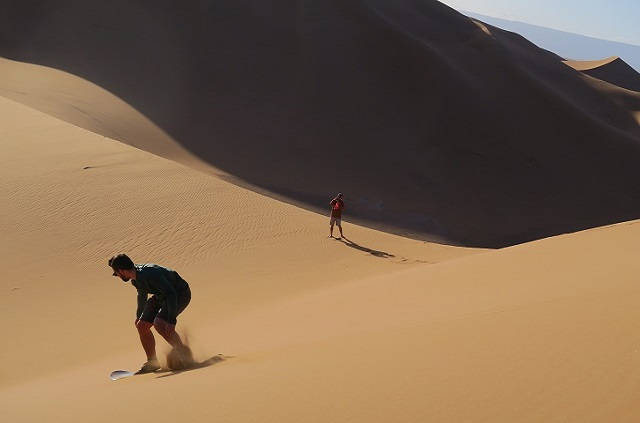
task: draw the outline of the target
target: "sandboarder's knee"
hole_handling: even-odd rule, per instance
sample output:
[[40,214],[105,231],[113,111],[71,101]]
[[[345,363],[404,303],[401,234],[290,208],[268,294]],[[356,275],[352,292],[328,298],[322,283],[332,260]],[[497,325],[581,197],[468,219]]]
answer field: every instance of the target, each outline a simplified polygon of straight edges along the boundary
[[150,331],[151,327],[153,326],[152,323],[147,322],[142,320],[138,320],[136,323],[136,327],[139,332],[146,332]]
[[165,335],[169,333],[168,323],[162,319],[157,317],[154,321],[153,326],[159,334]]

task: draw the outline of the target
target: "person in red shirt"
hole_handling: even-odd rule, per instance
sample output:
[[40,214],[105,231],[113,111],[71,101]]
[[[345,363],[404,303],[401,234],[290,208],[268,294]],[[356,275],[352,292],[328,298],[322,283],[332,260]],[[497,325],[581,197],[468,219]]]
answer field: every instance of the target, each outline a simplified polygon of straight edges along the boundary
[[341,214],[344,207],[343,194],[338,192],[338,195],[330,201],[331,212],[330,217],[330,233],[329,237],[333,239],[333,235],[334,223],[338,226],[340,233],[340,237],[343,237],[343,233],[341,225]]

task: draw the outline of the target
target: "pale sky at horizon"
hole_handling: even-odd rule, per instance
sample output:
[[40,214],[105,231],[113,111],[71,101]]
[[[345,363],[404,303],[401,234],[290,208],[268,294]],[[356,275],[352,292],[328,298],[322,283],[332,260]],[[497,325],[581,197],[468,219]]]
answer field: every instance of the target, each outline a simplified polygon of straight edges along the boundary
[[535,25],[597,38],[626,43],[640,46],[640,0],[480,0],[439,0],[443,3],[457,10],[467,11],[503,19],[522,22]]

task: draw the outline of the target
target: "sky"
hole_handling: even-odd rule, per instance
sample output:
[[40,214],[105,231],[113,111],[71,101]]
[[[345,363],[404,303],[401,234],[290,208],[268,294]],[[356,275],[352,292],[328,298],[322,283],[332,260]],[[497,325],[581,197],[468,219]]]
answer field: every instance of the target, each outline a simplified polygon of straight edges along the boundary
[[488,0],[439,0],[457,10],[473,12],[489,16],[536,25],[597,38],[636,45],[640,45],[640,0]]

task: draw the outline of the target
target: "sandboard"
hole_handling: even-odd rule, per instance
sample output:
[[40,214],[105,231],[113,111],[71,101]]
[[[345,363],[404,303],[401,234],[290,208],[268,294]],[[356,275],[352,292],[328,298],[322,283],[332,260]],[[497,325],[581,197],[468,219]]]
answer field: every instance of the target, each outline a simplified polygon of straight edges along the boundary
[[132,376],[136,374],[137,373],[126,370],[117,370],[110,373],[110,379],[115,381],[116,380]]
[[[216,354],[216,355],[204,361],[200,362],[194,362],[184,368],[180,370],[165,370],[171,372],[179,372],[183,371],[192,370],[209,366],[227,359],[232,358],[232,356],[226,356],[223,354]],[[136,375],[140,374],[155,373],[163,372],[164,370],[160,369],[159,371],[151,372],[133,372],[126,370],[118,370],[112,371],[110,375],[110,379],[114,381]]]

